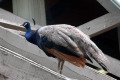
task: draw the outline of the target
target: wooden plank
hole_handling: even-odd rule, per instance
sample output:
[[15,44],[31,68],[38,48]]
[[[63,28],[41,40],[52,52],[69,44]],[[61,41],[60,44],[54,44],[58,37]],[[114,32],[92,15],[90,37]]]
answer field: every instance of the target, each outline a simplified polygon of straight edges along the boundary
[[1,19],[5,20],[10,21],[12,24],[13,22],[17,24],[21,24],[26,21],[28,21],[24,19],[17,16],[12,13],[7,11],[0,8],[0,19],[3,20]]
[[[4,20],[0,20],[0,25],[5,27],[6,28],[12,29],[15,30],[21,31],[25,32],[26,30],[22,25],[21,27],[19,23],[19,25],[14,24],[10,24],[10,22],[7,22],[7,24]],[[35,28],[31,28],[32,31],[35,31],[37,29]]]
[[[82,30],[82,31],[88,35],[92,36],[90,37],[96,36],[104,32],[119,26],[120,16],[120,14],[118,13],[111,13],[113,14],[109,13],[105,15],[91,21],[78,27],[78,29]],[[26,21],[26,20],[19,17],[13,14],[2,9],[0,9],[1,14],[0,17],[3,19],[9,21],[9,24],[12,24],[13,22],[13,25],[19,25]],[[36,29],[42,26],[37,25],[33,27],[37,28]],[[32,22],[31,25],[33,26]],[[5,22],[7,21],[3,21]],[[15,23],[17,24],[14,24]]]
[[[6,28],[12,29],[20,31],[24,31],[25,33],[26,29],[23,27],[19,25],[24,24],[22,23],[28,20],[26,20],[15,15],[9,12],[2,9],[0,9],[0,25],[5,27]],[[36,28],[39,28],[42,27],[36,24],[35,26],[32,25],[34,25],[32,21],[31,23],[30,21],[27,22],[30,22],[31,26],[33,26],[32,28],[32,31],[36,30]]]
[[34,18],[38,24],[42,26],[45,25],[46,25],[46,20],[45,11],[45,7],[44,0],[13,0],[13,13],[17,15],[30,21],[32,21],[32,18]]
[[16,6],[17,8],[17,1],[16,0],[12,0],[12,3],[15,4],[11,6],[13,6],[14,13],[17,14],[18,14],[17,11],[18,13]]
[[[96,36],[104,32],[119,26],[120,25],[119,21],[120,21],[120,18],[119,17],[120,17],[120,15],[119,14],[107,14],[101,17],[91,21],[78,27],[78,29],[82,30],[83,32],[86,33],[87,35],[90,35],[91,37]],[[0,23],[3,26],[8,28],[13,27],[12,29],[22,30],[22,31],[25,31],[25,29],[24,28],[22,29],[19,25],[21,24],[18,24],[18,23],[21,23],[22,24],[22,22],[17,22],[17,20],[16,19],[18,19],[18,21],[21,20],[21,18],[19,19],[20,18],[14,15],[11,15],[14,18],[14,16],[17,18],[14,20],[15,21],[15,23],[12,22],[8,22],[3,20],[0,20]],[[35,28],[32,28],[32,30],[35,30],[35,28],[38,28],[39,27],[39,25],[35,26]],[[34,25],[31,23],[31,25]],[[8,24],[7,26],[5,24]],[[5,19],[5,17],[3,19]],[[14,24],[12,25],[12,23]],[[17,23],[16,25],[15,23]],[[25,20],[22,20],[25,21]],[[5,12],[6,13],[6,12]],[[3,15],[4,16],[4,15]],[[16,20],[16,21],[15,20]],[[4,24],[5,23],[5,24]]]
[[113,14],[109,13],[107,14],[102,16],[89,22],[78,27],[78,28],[88,35],[90,35],[92,37],[96,36],[102,33],[112,29],[119,26],[120,24],[120,14],[116,13],[111,13]]
[[90,21],[91,22],[88,22],[78,27],[80,29],[85,33],[88,35],[90,35],[92,37],[96,36],[107,31],[112,29],[116,27],[119,27],[120,25],[120,14],[119,16],[120,10],[110,1],[112,0],[97,0],[109,13],[95,19]]
[[110,13],[117,13],[115,12],[119,13],[120,11],[112,2],[111,0],[96,0]]
[[33,61],[21,55],[6,48],[2,46],[0,46],[0,72],[4,77],[5,75],[5,79],[8,80],[71,80],[71,79],[65,76],[55,72],[51,70],[46,67],[36,63],[36,62]]
[[36,28],[36,29],[41,27],[41,26],[36,24],[35,27],[32,20],[32,22],[24,19],[15,15],[12,13],[7,11],[0,8],[0,22],[3,23],[10,25],[9,24],[11,25],[20,27],[21,24],[23,24],[23,22],[27,22],[25,21],[30,22],[31,26],[31,27]]

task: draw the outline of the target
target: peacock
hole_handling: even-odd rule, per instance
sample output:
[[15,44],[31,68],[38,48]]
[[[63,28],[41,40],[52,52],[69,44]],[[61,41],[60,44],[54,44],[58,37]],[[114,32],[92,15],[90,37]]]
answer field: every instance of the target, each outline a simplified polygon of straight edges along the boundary
[[38,46],[41,50],[43,50],[48,57],[58,58],[58,71],[61,75],[63,67],[65,61],[67,61],[72,64],[78,67],[80,67],[84,68],[86,64],[87,60],[89,60],[92,64],[93,62],[93,58],[104,70],[108,70],[108,69],[105,64],[109,61],[108,60],[106,56],[104,54],[96,45],[89,37],[80,30],[73,26],[66,24],[50,25],[44,26],[38,29],[33,32],[31,32],[31,26],[29,22],[25,22],[21,25],[25,27],[27,31],[26,32],[25,37],[27,41],[33,44]]

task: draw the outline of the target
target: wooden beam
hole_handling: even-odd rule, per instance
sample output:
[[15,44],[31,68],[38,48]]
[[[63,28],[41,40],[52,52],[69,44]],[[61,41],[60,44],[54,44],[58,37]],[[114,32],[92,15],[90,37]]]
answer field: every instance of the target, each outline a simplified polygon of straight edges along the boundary
[[105,32],[114,28],[120,26],[120,14],[118,13],[111,13],[113,14],[109,13],[107,14],[102,16],[89,22],[78,27],[78,28],[91,37],[93,37]]
[[31,26],[32,27],[33,27],[32,29],[36,28],[37,29],[41,27],[41,26],[36,24],[35,26],[34,26],[33,21],[29,21],[24,19],[20,17],[15,15],[15,14],[12,13],[7,11],[0,8],[0,21],[1,25],[9,24],[8,25],[8,26],[12,25],[11,28],[12,26],[21,27],[20,25],[27,21],[28,22],[30,22]]
[[[19,54],[4,47],[0,45],[0,62],[1,60],[0,65],[0,74],[1,72],[0,76],[1,75],[5,78],[3,79],[2,80],[6,79],[5,80],[7,79],[8,80],[58,80],[59,77],[59,80],[71,80],[71,79],[54,71],[50,69],[35,62]],[[1,78],[0,79],[1,80]]]
[[[3,25],[5,29],[6,28],[16,30],[25,32],[27,30],[22,26],[14,24],[10,24],[10,22],[4,21],[0,19],[0,24],[2,27]],[[32,32],[33,31],[37,30],[35,28],[31,28]]]
[[[113,15],[113,14],[117,13],[115,14],[120,14],[120,10],[116,5],[115,7],[115,3],[114,5],[111,0],[97,0],[109,13],[110,14],[114,16],[111,16],[114,18],[111,18],[111,20],[112,22],[110,23],[115,23],[110,26],[117,27],[118,27],[118,36],[119,50],[119,54],[120,52],[120,26],[119,21],[120,23],[119,19],[118,22],[116,18],[120,19],[120,16],[116,15]],[[105,22],[108,24],[109,24],[109,22]],[[116,19],[116,20],[115,21],[115,19]],[[104,24],[105,24],[105,23],[104,22]]]
[[113,4],[111,0],[96,0],[110,13],[120,13],[120,10]]

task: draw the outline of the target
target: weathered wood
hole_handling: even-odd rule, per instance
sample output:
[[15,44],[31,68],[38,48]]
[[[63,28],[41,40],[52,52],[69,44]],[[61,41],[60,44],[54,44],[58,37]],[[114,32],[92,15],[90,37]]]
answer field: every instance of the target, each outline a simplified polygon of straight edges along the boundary
[[[24,31],[25,33],[26,29],[25,28],[19,25],[11,24],[7,22],[7,23],[4,21],[0,19],[0,25],[5,27],[6,28],[7,28],[20,31]],[[35,28],[31,28],[32,32],[33,31],[37,30]]]
[[46,25],[46,21],[45,10],[45,5],[44,0],[13,0],[13,13],[17,15],[30,21],[32,21],[32,18],[34,18],[38,24],[42,26],[45,25]]
[[112,2],[111,0],[96,0],[110,13],[119,13],[120,11]]
[[0,46],[0,73],[4,76],[6,77],[3,77],[7,80],[68,80],[66,79],[70,80],[71,80],[71,79],[65,76],[55,72],[47,68],[46,67],[39,64],[19,54],[4,47]]
[[24,23],[22,22],[27,22],[25,21],[30,22],[31,26],[31,27],[36,28],[40,28],[41,26],[36,24],[34,27],[33,21],[26,20],[13,14],[13,13],[7,11],[0,8],[0,22],[4,22],[4,23],[16,26],[20,26],[20,25]]
[[111,1],[112,0],[97,0],[109,13],[106,14],[93,20],[91,20],[91,21],[84,24],[78,27],[80,29],[85,33],[88,35],[90,35],[92,37],[96,36],[100,34],[110,30],[116,27],[119,27],[120,25],[120,13],[119,15],[120,11]]
[[[88,35],[90,35],[92,37],[96,36],[104,32],[119,26],[120,25],[119,21],[120,23],[120,14],[118,13],[109,13],[107,14],[102,16],[89,22],[82,25],[78,27],[80,29],[85,33]],[[2,23],[11,24],[9,25],[15,26],[16,25],[18,28],[18,30],[21,30],[21,28],[19,28],[19,25],[26,21],[26,20],[19,17],[9,12],[2,9],[0,9],[0,13],[1,15],[0,16],[2,20],[3,19],[9,21],[9,23],[5,21],[2,21]],[[36,25],[35,27],[36,29],[42,26]],[[26,29],[22,30],[22,31],[26,31],[24,30]],[[33,26],[32,22],[31,25]],[[13,28],[12,29],[14,29],[15,28],[16,29],[15,27]],[[6,27],[3,25],[2,25],[2,26]],[[35,30],[34,28],[33,30]],[[0,21],[1,23],[1,20]]]
[[110,30],[114,28],[119,26],[120,24],[120,14],[118,13],[111,13],[113,14],[109,13],[107,14],[102,16],[89,22],[78,27],[78,28],[88,35],[92,37],[96,36],[102,33]]
[[[120,27],[119,28],[120,24],[119,24],[120,21],[119,20],[120,19],[120,15],[119,14],[120,13],[120,9],[112,2],[112,0],[98,0],[98,1],[109,12],[109,15],[113,15],[110,20],[111,20],[111,23],[108,22],[108,21],[106,22],[107,24],[110,24],[111,26],[113,25],[113,29],[114,27],[118,27],[118,42],[119,42],[119,52],[120,52]],[[115,14],[118,14],[118,15],[115,15]],[[117,18],[118,18],[118,21],[117,21]],[[113,24],[111,25],[111,24]],[[114,15],[113,14],[114,14]],[[116,20],[115,20],[116,19]],[[105,23],[104,23],[105,24]],[[114,26],[115,25],[115,26]]]

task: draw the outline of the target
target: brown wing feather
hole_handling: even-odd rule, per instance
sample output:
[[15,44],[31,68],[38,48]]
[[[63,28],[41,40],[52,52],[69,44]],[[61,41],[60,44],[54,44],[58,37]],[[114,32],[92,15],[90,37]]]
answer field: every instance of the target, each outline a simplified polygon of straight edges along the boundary
[[76,66],[80,67],[80,65],[83,69],[85,66],[86,60],[83,56],[79,57],[71,56],[61,52],[54,49],[52,49],[46,48],[46,50],[50,52],[50,54],[54,55],[55,56],[60,59],[65,60],[63,61],[67,61]]

